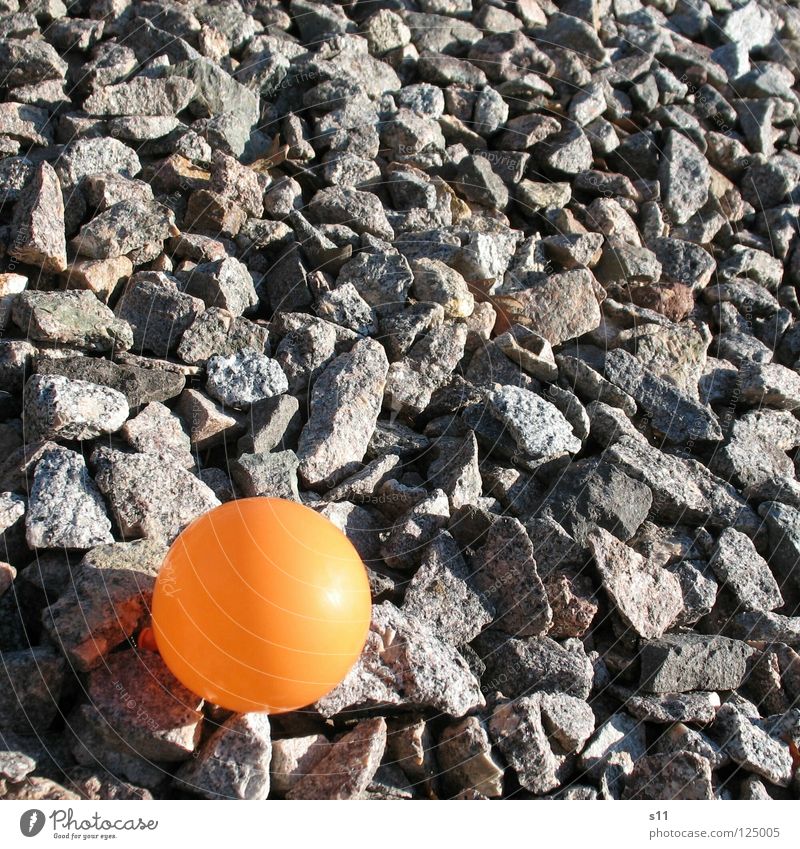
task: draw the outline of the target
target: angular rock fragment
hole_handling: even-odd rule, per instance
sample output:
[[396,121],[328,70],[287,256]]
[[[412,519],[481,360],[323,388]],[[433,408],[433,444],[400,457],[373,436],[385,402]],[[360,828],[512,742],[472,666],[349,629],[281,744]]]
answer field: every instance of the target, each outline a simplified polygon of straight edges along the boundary
[[575,453],[581,449],[581,441],[573,435],[572,428],[559,410],[546,400],[526,389],[506,385],[498,390],[488,393],[487,397],[492,415],[506,428],[516,444],[520,458],[532,462],[547,460],[568,453]]
[[741,609],[767,612],[783,605],[783,599],[778,584],[769,568],[768,563],[759,555],[750,539],[743,534],[733,529],[726,529],[720,536],[709,564],[720,581],[734,596]]
[[541,794],[553,789],[560,784],[557,760],[549,744],[543,724],[539,699],[533,695],[502,704],[493,711],[488,722],[489,731],[511,767],[515,770],[520,784],[532,793]]
[[271,745],[270,780],[270,792],[283,796],[300,780],[311,773],[313,769],[330,751],[331,744],[323,734],[313,734],[301,737],[295,737],[273,740]]
[[177,409],[186,426],[192,448],[199,451],[237,437],[244,429],[244,423],[241,414],[223,408],[200,391],[193,389],[186,389],[181,393]]
[[494,609],[492,602],[474,586],[471,573],[460,553],[459,547],[447,531],[440,531],[422,554],[422,563],[407,587],[401,611],[412,615],[429,626],[439,639],[456,646],[470,642],[485,626],[492,622]]
[[259,497],[282,498],[292,500],[299,500],[297,473],[299,462],[293,450],[243,454],[230,464],[230,472],[238,493],[243,497]]
[[722,439],[722,431],[714,414],[677,390],[674,386],[641,366],[637,359],[621,349],[617,349],[606,355],[605,372],[608,379],[636,399],[637,403],[648,413],[653,427],[663,434],[669,441],[677,443],[699,440],[715,441]]
[[246,348],[228,357],[217,355],[210,358],[206,365],[207,373],[206,390],[225,406],[237,409],[247,409],[253,402],[283,393],[288,390],[288,381],[278,362],[250,348]]
[[218,307],[238,316],[258,304],[258,299],[252,277],[246,265],[231,256],[224,259],[199,264],[184,276],[185,282],[184,291],[202,299],[207,307]]
[[534,547],[524,528],[519,521],[510,517],[499,517],[488,531],[485,542],[470,559],[474,583],[479,589],[483,598],[491,605],[495,613],[494,627],[518,637],[541,636],[547,633],[553,620],[553,616],[545,589],[537,571],[534,555]]
[[387,564],[395,569],[406,570],[414,568],[418,563],[424,549],[435,537],[440,529],[446,527],[450,514],[449,501],[443,490],[435,489],[431,493],[422,499],[399,517],[397,521],[390,529],[380,551]]
[[134,542],[99,545],[86,554],[72,573],[71,583],[58,600],[43,612],[43,623],[50,636],[77,668],[85,672],[99,665],[112,650],[136,634],[149,616],[153,586],[167,549],[161,542],[149,540],[139,540]]
[[192,758],[177,773],[176,782],[183,788],[209,799],[227,798],[253,800],[266,799],[270,790],[270,773],[271,751],[270,726],[267,714],[247,713],[232,716],[214,732]]
[[432,486],[448,493],[451,506],[455,509],[474,502],[480,497],[482,488],[477,441],[473,433],[468,433],[464,438],[440,437],[432,447],[433,460],[428,468],[428,478]]
[[140,76],[133,78],[129,81],[99,88],[83,102],[83,111],[90,115],[108,116],[129,115],[157,115],[172,116],[181,111],[187,106],[195,94],[196,89],[194,83],[182,77],[152,78]]
[[479,685],[461,655],[451,646],[439,640],[428,626],[405,614],[388,602],[374,607],[370,635],[361,657],[342,683],[315,705],[323,716],[329,717],[358,706],[387,704],[427,707],[458,717],[485,703]]
[[605,590],[620,616],[644,639],[658,638],[672,625],[683,608],[683,597],[679,581],[674,575],[658,565],[650,563],[603,528],[588,533],[587,542],[592,552]]
[[645,729],[642,723],[623,711],[614,714],[596,730],[582,751],[578,763],[579,768],[596,779],[601,776],[605,767],[616,754],[625,753],[630,757],[630,765],[626,771],[630,772],[634,763],[644,756],[646,749]]
[[727,704],[719,709],[715,726],[715,730],[723,749],[733,761],[747,770],[763,777],[773,784],[784,787],[789,785],[794,770],[789,746],[782,741],[770,735],[754,721],[743,715],[732,705]]
[[[141,759],[163,763],[181,762],[189,758],[199,741],[203,716],[199,709],[202,701],[179,683],[156,653],[124,651],[111,655],[105,664],[90,672],[87,689],[88,703],[82,704],[71,723],[71,729],[76,738],[72,745],[78,763],[103,763],[109,755],[135,755]],[[97,749],[86,749],[84,730],[89,723],[97,736]]]
[[433,328],[415,342],[403,359],[391,363],[388,369],[385,387],[386,402],[391,409],[412,417],[422,412],[428,405],[434,392],[445,383],[463,355],[467,336],[467,327],[462,323],[448,323]]
[[39,266],[46,272],[62,272],[67,264],[63,202],[61,186],[56,171],[46,162],[41,162],[22,192],[14,210],[14,240],[10,251],[11,255],[23,262]]
[[50,548],[85,549],[103,543],[112,542],[111,526],[102,496],[89,474],[82,456],[65,448],[57,447],[43,453],[36,465],[25,519],[27,544],[33,549]]
[[84,225],[72,243],[73,250],[82,255],[94,259],[114,259],[141,249],[152,243],[162,244],[164,240],[175,232],[174,218],[170,210],[155,202],[145,203],[129,200],[123,200],[114,204]]
[[129,280],[115,308],[116,316],[133,329],[133,345],[138,353],[148,350],[157,356],[165,357],[177,346],[183,333],[204,309],[203,302],[180,291],[174,279],[162,272],[145,271],[134,274]]
[[89,291],[50,292],[40,291],[26,291],[17,296],[12,309],[12,320],[30,340],[81,348],[91,351],[127,350],[133,343],[132,331],[127,321],[116,316]]
[[59,701],[66,682],[67,665],[65,659],[56,651],[47,645],[12,651],[3,651],[0,655],[0,713],[3,729],[22,734],[40,733],[45,732],[59,714]]
[[200,313],[183,334],[177,349],[177,355],[183,362],[193,365],[202,365],[214,355],[229,356],[240,353],[246,348],[265,353],[268,349],[268,329],[266,325],[250,321],[240,316],[235,316],[227,310],[215,307],[211,307]]
[[96,483],[107,498],[123,537],[143,537],[171,542],[188,523],[220,503],[209,487],[174,461],[165,461],[150,454],[128,454],[110,449],[103,449],[103,453],[97,458],[98,470],[95,476]]
[[123,364],[97,358],[81,357],[67,357],[37,362],[37,373],[44,375],[60,375],[67,378],[105,386],[117,391],[126,396],[129,408],[136,409],[149,402],[161,402],[166,401],[180,394],[185,384],[185,378],[179,372],[155,368],[146,368],[128,363]]
[[747,660],[754,652],[746,643],[724,637],[703,635],[691,633],[669,635],[643,643],[641,651],[641,688],[646,691],[659,693],[676,692],[686,692],[692,690],[734,690],[740,685],[745,676]]
[[147,454],[151,454],[168,461],[173,461],[187,468],[195,464],[192,456],[190,438],[183,429],[180,419],[163,404],[158,402],[150,402],[139,414],[127,421],[120,431],[121,436],[134,450]]
[[542,516],[551,516],[575,540],[582,541],[595,524],[624,540],[630,539],[647,517],[653,502],[652,494],[647,486],[619,471],[612,465],[602,460],[591,459],[573,462],[559,477],[548,493],[542,505]]
[[366,339],[356,343],[350,351],[334,359],[317,380],[312,391],[309,420],[301,432],[298,447],[298,456],[300,460],[300,476],[308,486],[323,485],[328,487],[354,471],[357,463],[363,458],[378,416],[388,368],[388,362],[383,348],[371,340]]
[[127,419],[129,411],[126,397],[115,389],[81,380],[74,380],[58,375],[45,375],[35,374],[27,381],[24,391],[24,411],[27,436],[32,440],[47,439],[85,440],[117,431]]
[[673,218],[676,224],[683,224],[690,219],[692,215],[703,207],[708,197],[711,178],[709,167],[704,157],[694,143],[681,133],[675,130],[668,130],[664,151],[659,170],[659,179],[666,209]]
[[496,690],[511,698],[517,698],[535,691],[554,693],[565,693],[586,700],[592,687],[593,673],[590,661],[582,650],[573,645],[566,647],[548,637],[535,637],[519,639],[488,629],[475,640],[476,649],[486,665],[486,673],[482,677],[482,685],[489,692]]
[[454,793],[469,789],[490,798],[502,795],[504,770],[493,753],[491,743],[486,730],[477,717],[470,716],[458,722],[447,726],[442,732],[436,752],[441,774],[441,781]]
[[680,799],[708,800],[714,798],[712,785],[711,764],[708,759],[692,752],[680,752],[673,754],[660,754],[647,756],[637,761],[631,774],[627,777],[624,798],[629,799],[667,800]]
[[528,327],[546,338],[553,346],[593,330],[600,324],[601,316],[595,287],[596,283],[590,271],[583,269],[575,269],[547,277],[541,282],[508,294],[499,295],[493,298],[493,304],[499,313],[498,326],[503,330],[512,324],[518,323]]
[[325,756],[287,792],[286,799],[356,799],[364,792],[375,773],[383,756],[386,745],[386,721],[381,717],[359,721],[354,729],[335,742]]

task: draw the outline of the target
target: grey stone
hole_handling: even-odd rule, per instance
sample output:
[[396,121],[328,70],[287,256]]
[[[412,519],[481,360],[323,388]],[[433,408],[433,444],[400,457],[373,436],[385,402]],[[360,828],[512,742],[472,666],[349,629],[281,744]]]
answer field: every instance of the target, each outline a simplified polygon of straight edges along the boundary
[[364,456],[380,409],[388,367],[388,362],[383,348],[373,340],[365,339],[356,343],[348,353],[342,354],[332,361],[315,383],[311,396],[311,409],[308,421],[301,433],[298,446],[301,479],[309,486],[324,485],[329,487],[353,472]]
[[548,632],[553,620],[553,616],[545,589],[537,570],[534,555],[534,547],[524,528],[518,520],[510,517],[499,517],[489,529],[485,541],[470,559],[474,582],[482,597],[494,608],[495,616],[494,627],[518,637],[543,636]]
[[488,734],[478,717],[470,716],[458,722],[449,725],[442,731],[436,751],[438,764],[442,774],[442,781],[453,795],[464,789],[471,789],[487,797],[498,797],[502,795],[503,787],[503,768],[494,754]]
[[370,568],[374,564],[377,570],[384,568],[380,556],[380,544],[384,523],[368,508],[346,501],[337,502],[314,502],[313,507],[345,534],[367,566],[373,592],[377,594],[374,588],[382,576]]
[[238,492],[244,497],[262,497],[281,498],[299,501],[299,495],[297,487],[297,470],[299,462],[294,452],[289,450],[274,452],[267,452],[241,455],[230,463],[230,473]]
[[592,736],[581,753],[577,767],[596,780],[600,777],[605,767],[616,754],[627,753],[633,763],[645,755],[646,749],[645,729],[643,724],[623,711],[611,715],[609,719],[600,726]]
[[718,711],[715,730],[722,747],[732,760],[748,771],[764,777],[769,782],[778,786],[787,787],[791,782],[793,770],[792,758],[789,747],[782,741],[771,736],[754,721],[742,715],[733,705],[725,704]]
[[741,609],[768,612],[783,605],[784,601],[778,585],[766,561],[758,554],[752,541],[745,535],[733,529],[725,529],[718,538],[716,547],[709,563],[720,582],[732,593]]
[[515,442],[520,456],[531,461],[540,461],[579,451],[581,447],[581,441],[573,435],[572,428],[559,410],[547,401],[530,391],[515,386],[504,386],[500,389],[487,394],[492,415],[507,429]]
[[140,413],[126,422],[120,431],[120,435],[136,451],[147,454],[151,454],[167,461],[173,461],[187,468],[194,466],[194,459],[192,455],[190,438],[184,430],[180,418],[161,402],[150,402]]
[[44,374],[61,375],[73,380],[80,380],[109,387],[125,395],[130,408],[135,409],[151,401],[160,402],[166,401],[180,394],[185,384],[185,377],[177,371],[154,368],[146,368],[128,363],[122,364],[101,359],[85,357],[68,357],[66,358],[40,360],[37,364],[37,373]]
[[462,318],[470,316],[474,309],[474,298],[462,276],[443,262],[433,259],[423,259],[412,262],[414,278],[412,293],[420,301],[428,301],[439,304],[444,308],[445,315],[449,318]]
[[188,80],[180,77],[164,78],[152,78],[140,76],[133,78],[128,82],[98,88],[83,102],[83,111],[90,115],[108,116],[127,115],[159,115],[172,116],[184,109],[195,95],[195,85]]
[[180,396],[177,409],[187,428],[192,448],[201,450],[237,437],[244,431],[243,414],[224,409],[199,390],[185,389]]
[[433,487],[448,493],[450,504],[455,509],[477,501],[481,494],[482,488],[477,440],[472,432],[462,438],[442,436],[431,447],[432,461],[428,467],[428,480]]
[[679,722],[687,722],[705,724],[712,722],[721,703],[718,694],[710,692],[668,693],[654,695],[625,691],[621,688],[617,688],[614,693],[623,699],[625,710],[641,721],[668,724]]
[[412,417],[422,412],[430,403],[433,393],[446,382],[463,356],[467,335],[466,325],[461,322],[446,322],[430,329],[413,344],[404,358],[391,363],[388,369],[385,388],[385,401],[392,410]]
[[[89,704],[83,705],[76,722],[71,723],[71,729],[77,738],[72,748],[79,763],[96,762],[91,760],[93,755],[101,764],[107,751],[118,754],[136,754],[137,759],[167,763],[180,762],[189,758],[199,741],[203,716],[199,709],[202,701],[177,681],[157,653],[124,651],[110,655],[106,662],[90,672],[86,691]],[[83,729],[88,722],[93,724],[99,744],[97,750],[82,751]]]
[[11,255],[23,262],[39,266],[46,272],[62,272],[67,265],[64,217],[64,206],[61,187],[57,174],[49,163],[41,162],[22,190],[14,210],[13,228],[15,232],[14,241],[10,251]]
[[252,277],[246,265],[231,256],[224,259],[199,264],[183,276],[184,290],[189,294],[200,298],[209,307],[219,307],[237,316],[259,304]]
[[222,724],[203,744],[194,756],[180,768],[176,775],[176,782],[181,789],[185,789],[209,799],[236,799],[255,800],[266,799],[270,790],[271,739],[268,714],[259,713],[247,713],[233,716]]
[[699,440],[717,441],[722,439],[722,432],[715,415],[709,410],[682,393],[674,386],[642,366],[635,357],[620,349],[609,352],[605,360],[605,372],[608,379],[636,399],[637,403],[649,414],[652,426],[662,433],[670,441],[676,443]]
[[581,128],[576,125],[569,125],[554,135],[549,135],[545,140],[541,141],[536,149],[536,156],[548,173],[557,178],[572,177],[591,168],[592,162],[592,152],[589,140]]
[[89,475],[82,455],[57,446],[43,453],[36,465],[25,519],[27,544],[33,549],[50,548],[83,549],[112,541],[111,526],[101,494]]
[[776,363],[765,363],[747,362],[742,364],[739,370],[738,383],[741,401],[749,404],[785,410],[794,410],[800,407],[800,376],[794,371]]
[[447,525],[450,514],[449,501],[443,490],[437,489],[413,506],[390,528],[381,550],[383,558],[389,566],[401,570],[409,570],[418,565],[423,550],[432,541],[439,531]]
[[454,188],[469,201],[485,206],[491,209],[503,210],[507,206],[509,198],[508,190],[502,179],[494,170],[491,163],[485,156],[467,156],[458,163],[458,175],[454,183]]
[[532,285],[509,294],[498,295],[493,298],[493,304],[508,325],[518,323],[528,327],[541,335],[554,345],[590,332],[599,326],[601,319],[595,287],[597,283],[590,271],[582,268],[548,276]]
[[624,798],[644,800],[676,800],[680,799],[707,800],[715,798],[712,786],[711,763],[701,755],[691,752],[679,752],[675,753],[650,755],[636,761],[633,770],[626,780]]
[[345,224],[359,234],[367,233],[380,239],[394,240],[394,233],[378,197],[370,193],[347,188],[329,187],[318,191],[311,200],[307,208],[308,217],[313,223],[326,224]]
[[759,507],[759,513],[763,518],[768,532],[770,565],[777,573],[781,587],[785,582],[792,586],[800,586],[797,574],[797,563],[800,556],[800,510],[778,502],[764,502]]
[[249,432],[239,440],[238,447],[241,452],[250,451],[256,453],[267,452],[279,447],[286,449],[295,442],[301,427],[299,403],[294,396],[283,394],[255,401],[250,407],[248,416]]
[[375,774],[385,751],[387,735],[386,722],[383,717],[361,720],[349,733],[333,743],[326,755],[312,767],[309,773],[298,780],[286,794],[286,799],[351,799],[360,797]]
[[26,382],[23,402],[27,437],[34,440],[46,439],[85,440],[116,431],[123,425],[128,416],[129,410],[126,397],[115,389],[81,380],[75,380],[59,375],[35,374]]
[[758,517],[733,487],[714,475],[697,460],[685,459],[654,449],[638,435],[626,435],[607,448],[604,459],[615,464],[628,475],[647,484],[652,491],[655,514],[661,519],[670,522],[678,521],[693,525],[701,525],[708,521],[711,526],[722,528],[730,526],[749,534],[755,533],[760,523]]
[[337,285],[342,286],[350,282],[368,305],[379,310],[389,312],[398,310],[404,303],[413,279],[413,275],[406,258],[398,254],[375,254],[359,253],[341,268],[337,280]]
[[423,552],[420,567],[409,583],[405,594],[402,610],[428,625],[436,636],[443,641],[458,646],[471,641],[493,618],[494,608],[491,600],[475,586],[468,568],[454,539],[445,531],[440,531]]
[[268,327],[234,314],[225,309],[210,307],[199,314],[183,334],[177,349],[177,354],[180,359],[192,365],[203,365],[214,355],[229,356],[242,352],[246,347],[261,352],[268,352]]
[[175,280],[165,273],[145,271],[131,276],[115,308],[115,314],[133,329],[133,345],[139,354],[146,350],[157,356],[165,357],[177,346],[183,333],[204,309],[203,301],[180,292]]
[[227,357],[219,355],[211,356],[206,365],[207,375],[206,386],[207,392],[227,407],[238,409],[247,409],[253,402],[280,394],[288,390],[288,381],[278,362],[253,349],[246,348]]
[[623,620],[635,630],[638,635],[648,640],[659,637],[672,625],[683,608],[683,597],[680,583],[674,575],[663,568],[647,561],[603,528],[598,528],[587,535],[587,542],[591,550],[605,590]]
[[549,637],[534,637],[519,639],[491,630],[486,630],[474,642],[476,650],[486,666],[486,672],[481,679],[483,688],[488,692],[497,690],[510,698],[518,698],[533,692],[563,693],[585,700],[592,689],[593,672],[591,664],[584,651],[571,644],[567,648]]
[[155,579],[167,552],[166,546],[157,541],[139,540],[131,543],[115,543],[92,548],[72,571],[70,583],[58,600],[43,612],[43,624],[54,643],[58,645],[78,670],[87,671],[103,663],[111,651],[132,637],[149,620],[150,606]]
[[693,752],[709,760],[715,770],[730,764],[730,759],[726,752],[710,737],[705,734],[682,723],[678,722],[672,725],[660,737],[653,748],[657,752],[672,754],[680,752]]
[[272,753],[270,767],[270,792],[282,797],[300,780],[311,772],[316,765],[330,752],[331,744],[323,734],[312,734],[304,736],[272,740]]
[[4,732],[10,731],[22,734],[44,733],[59,714],[59,701],[66,683],[67,663],[59,653],[49,646],[38,646],[14,651],[3,651],[0,657],[0,725]]
[[646,485],[629,477],[604,460],[595,458],[573,462],[564,470],[547,494],[542,506],[544,516],[552,516],[575,540],[582,541],[595,524],[624,540],[631,539],[647,516],[652,505],[652,494]]
[[315,705],[324,717],[330,717],[355,706],[402,705],[433,709],[457,717],[485,704],[480,688],[461,655],[451,646],[438,640],[429,627],[402,612],[388,602],[374,607],[370,634],[362,656],[341,684]]
[[685,692],[692,690],[735,690],[744,679],[747,660],[754,652],[746,643],[719,636],[707,636],[691,633],[669,635],[643,643],[641,651],[641,678],[640,687],[645,691],[658,693]]
[[538,696],[529,696],[501,704],[494,709],[488,720],[489,731],[508,763],[515,771],[521,785],[532,793],[541,794],[550,791],[560,784],[557,759],[550,746],[542,721],[540,702]]
[[165,461],[148,454],[128,454],[110,449],[103,449],[96,462],[99,467],[94,479],[108,500],[123,537],[143,537],[171,542],[188,523],[219,504],[212,490],[191,473],[172,461]]
[[711,177],[707,162],[696,146],[686,136],[675,130],[668,130],[659,170],[659,179],[666,210],[677,224],[683,224],[706,203],[708,197]]
[[134,343],[130,324],[115,315],[89,291],[48,292],[44,291],[24,291],[16,297],[12,310],[13,321],[30,340],[82,348],[90,351],[127,350]]
[[121,200],[102,212],[82,227],[71,244],[77,253],[95,259],[107,259],[133,253],[153,243],[161,245],[168,236],[175,234],[174,216],[172,212],[163,205],[153,202],[145,203],[133,200]]

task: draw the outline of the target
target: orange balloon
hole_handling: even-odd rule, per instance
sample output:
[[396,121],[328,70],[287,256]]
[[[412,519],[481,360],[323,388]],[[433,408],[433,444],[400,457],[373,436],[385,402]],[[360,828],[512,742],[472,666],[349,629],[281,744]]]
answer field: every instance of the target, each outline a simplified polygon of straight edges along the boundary
[[238,712],[261,711],[276,713],[302,708],[327,694],[343,679],[360,654],[367,637],[371,613],[371,596],[365,567],[352,544],[340,530],[316,511],[292,501],[268,498],[249,498],[228,502],[197,519],[180,534],[170,548],[156,582],[152,606],[152,624],[157,647],[166,665],[187,688],[213,703]]

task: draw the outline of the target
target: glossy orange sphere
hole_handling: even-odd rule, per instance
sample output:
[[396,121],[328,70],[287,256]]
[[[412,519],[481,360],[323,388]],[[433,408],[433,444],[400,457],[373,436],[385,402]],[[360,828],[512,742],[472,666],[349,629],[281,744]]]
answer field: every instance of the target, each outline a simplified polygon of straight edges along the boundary
[[352,544],[336,526],[312,509],[286,499],[250,498],[228,502],[194,521],[180,534],[170,548],[156,582],[152,607],[152,626],[157,647],[168,668],[189,689],[213,703],[238,712],[263,711],[278,713],[306,706],[328,693],[344,678],[364,647],[370,622],[371,600],[366,569]]

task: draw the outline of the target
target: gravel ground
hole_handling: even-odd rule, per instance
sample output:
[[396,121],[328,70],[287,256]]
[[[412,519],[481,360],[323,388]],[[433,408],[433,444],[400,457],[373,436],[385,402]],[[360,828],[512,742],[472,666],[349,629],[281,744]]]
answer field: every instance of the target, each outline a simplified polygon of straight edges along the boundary
[[[0,796],[8,799],[305,798],[787,799],[800,797],[800,463],[799,141],[800,17],[797,0],[413,0],[178,2],[0,0]],[[186,690],[155,655],[136,648],[165,548],[191,520],[230,498],[274,495],[307,503],[345,531],[367,564],[374,598],[372,626],[362,657],[342,685],[309,709],[286,715],[231,715]]]

